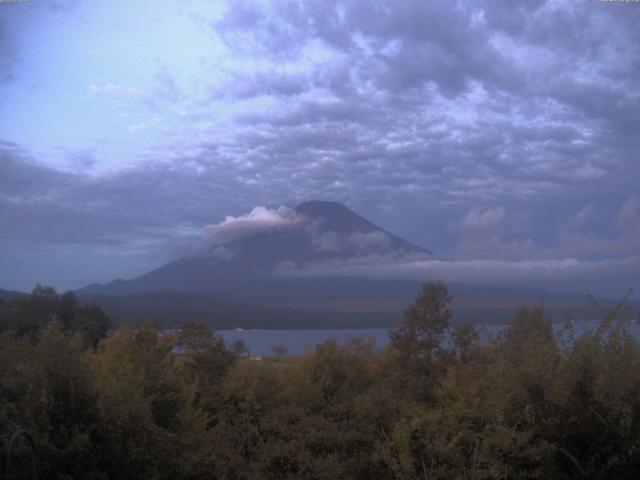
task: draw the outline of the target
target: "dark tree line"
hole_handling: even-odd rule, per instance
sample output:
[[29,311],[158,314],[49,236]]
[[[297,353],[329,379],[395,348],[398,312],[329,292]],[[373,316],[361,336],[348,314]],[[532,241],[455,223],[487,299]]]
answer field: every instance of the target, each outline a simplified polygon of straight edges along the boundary
[[177,335],[164,335],[148,323],[136,329],[124,326],[112,330],[108,318],[96,307],[79,306],[72,294],[57,295],[52,289],[37,288],[30,297],[0,303],[0,442],[14,429],[28,429],[38,445],[40,478],[91,479],[510,479],[638,478],[640,474],[640,347],[628,328],[633,317],[626,300],[612,311],[604,313],[600,328],[577,337],[570,321],[556,334],[541,307],[522,308],[502,333],[481,343],[479,333],[470,325],[451,329],[450,295],[443,283],[426,283],[413,304],[407,308],[403,323],[391,333],[391,345],[379,352],[371,342],[356,339],[343,346],[329,340],[305,356],[258,363],[250,361],[239,346],[233,354],[219,337],[202,325],[187,322]]

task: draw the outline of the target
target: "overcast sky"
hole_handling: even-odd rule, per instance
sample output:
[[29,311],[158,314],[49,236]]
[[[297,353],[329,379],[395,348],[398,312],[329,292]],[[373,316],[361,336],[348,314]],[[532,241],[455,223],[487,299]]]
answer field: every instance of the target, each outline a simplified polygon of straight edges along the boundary
[[524,279],[532,264],[568,283],[605,278],[615,289],[640,285],[640,77],[640,3],[600,1],[388,1],[231,2],[137,0],[0,2],[0,288],[30,290],[37,281],[63,289],[137,275],[171,260],[178,245],[199,240],[210,226],[249,212],[256,206],[293,206],[308,199],[336,199],[386,229],[463,266],[500,265],[499,272],[515,268]]

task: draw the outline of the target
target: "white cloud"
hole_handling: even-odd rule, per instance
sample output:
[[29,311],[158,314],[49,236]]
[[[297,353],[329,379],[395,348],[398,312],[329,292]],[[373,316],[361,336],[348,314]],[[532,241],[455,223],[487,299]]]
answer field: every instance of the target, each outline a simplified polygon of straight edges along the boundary
[[272,209],[262,206],[256,206],[249,214],[237,217],[227,216],[224,221],[218,224],[208,225],[203,228],[204,234],[208,241],[214,245],[221,245],[240,238],[275,229],[284,228],[300,223],[305,218],[292,209],[287,207],[280,207],[276,209]]

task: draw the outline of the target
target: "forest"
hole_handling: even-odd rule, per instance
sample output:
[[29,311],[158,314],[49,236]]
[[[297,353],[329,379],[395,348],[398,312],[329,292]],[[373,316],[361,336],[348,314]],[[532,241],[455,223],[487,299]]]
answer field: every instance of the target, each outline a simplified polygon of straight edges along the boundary
[[25,439],[18,440],[9,456],[8,443],[17,430],[29,432],[35,446],[38,478],[47,479],[506,479],[634,479],[640,477],[640,346],[629,330],[636,317],[626,297],[613,309],[593,312],[601,318],[598,327],[578,336],[570,317],[558,332],[540,305],[521,307],[501,333],[483,339],[473,325],[452,326],[451,296],[444,283],[425,282],[384,350],[362,339],[342,345],[330,340],[301,357],[268,358],[256,363],[201,324],[189,321],[171,335],[146,322],[140,326],[114,325],[98,307],[81,305],[72,293],[59,294],[50,288],[37,287],[29,297],[4,300],[0,309],[0,478],[31,478],[32,457]]

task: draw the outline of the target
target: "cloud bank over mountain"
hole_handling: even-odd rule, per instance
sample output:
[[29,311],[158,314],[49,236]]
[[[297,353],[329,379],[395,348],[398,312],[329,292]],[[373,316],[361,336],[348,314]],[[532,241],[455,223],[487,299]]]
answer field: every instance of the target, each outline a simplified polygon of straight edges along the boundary
[[588,292],[601,282],[608,282],[611,288],[598,290],[610,294],[623,294],[629,287],[637,282],[637,273],[640,268],[640,256],[636,256],[613,259],[587,261],[570,258],[546,260],[527,260],[517,261],[495,260],[443,260],[418,258],[402,255],[373,255],[355,257],[345,260],[320,263],[298,264],[284,262],[274,271],[278,276],[307,278],[333,276],[360,277],[375,279],[402,279],[422,281],[426,279],[438,279],[448,282],[478,285],[516,285],[579,292]]

